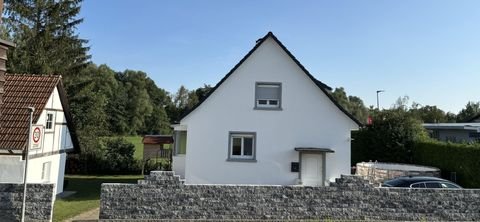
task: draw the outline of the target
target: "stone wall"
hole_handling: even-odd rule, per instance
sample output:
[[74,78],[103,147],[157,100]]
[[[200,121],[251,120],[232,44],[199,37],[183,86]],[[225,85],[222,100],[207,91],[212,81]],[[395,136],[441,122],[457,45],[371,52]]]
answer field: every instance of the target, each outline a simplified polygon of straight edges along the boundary
[[101,192],[100,218],[104,221],[133,220],[144,221],[162,219],[201,219],[264,220],[268,219],[277,220],[319,219],[350,220],[446,220],[452,221],[467,220],[480,220],[480,190],[409,189],[389,188],[374,188],[360,177],[354,176],[343,176],[328,187],[285,186],[198,185],[185,185],[171,172],[152,172],[152,173],[136,184],[103,184]]
[[[354,174],[361,176],[367,180],[375,186],[378,186],[385,181],[391,179],[402,176],[421,176],[440,177],[440,170],[437,168],[409,164],[391,163],[362,162],[356,164],[356,173]],[[390,164],[392,165],[389,170],[384,166]],[[415,170],[415,168],[425,168],[422,170]],[[407,169],[411,167],[413,169]],[[398,167],[397,169],[394,167]]]
[[[51,221],[52,217],[54,190],[54,184],[28,184],[27,189],[26,209],[25,214],[26,221]],[[23,196],[23,184],[8,184],[0,183],[0,221],[20,221]]]

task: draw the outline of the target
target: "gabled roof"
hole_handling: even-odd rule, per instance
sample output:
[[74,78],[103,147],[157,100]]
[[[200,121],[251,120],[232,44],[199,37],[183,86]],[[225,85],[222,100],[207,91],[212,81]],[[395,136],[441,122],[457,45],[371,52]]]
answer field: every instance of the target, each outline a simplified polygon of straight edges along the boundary
[[35,109],[33,116],[33,123],[37,122],[49,99],[55,88],[57,87],[65,116],[67,121],[67,126],[69,130],[75,150],[78,151],[79,147],[78,140],[66,97],[66,94],[61,80],[61,76],[55,75],[42,75],[20,74],[7,74],[6,76],[4,99],[4,103],[0,108],[1,113],[0,122],[2,126],[0,130],[0,150],[23,150],[26,148],[29,122],[29,112],[26,107],[33,106]]
[[172,144],[173,142],[174,141],[172,136],[170,135],[145,135],[142,140],[142,143],[145,144],[151,144],[155,145],[160,144]]
[[293,55],[277,38],[272,32],[268,32],[263,38],[257,40],[256,44],[240,61],[240,62],[233,67],[210,91],[204,98],[191,109],[184,113],[180,119],[182,119],[186,117],[198,107],[206,100],[207,100],[210,95],[213,94],[216,89],[231,75],[250,57],[250,55],[254,53],[259,46],[269,38],[272,38],[287,54],[301,69],[313,82],[339,109],[357,124],[360,126],[364,125],[359,121],[350,113],[341,106],[333,97],[329,92],[332,88],[320,81],[315,78]]

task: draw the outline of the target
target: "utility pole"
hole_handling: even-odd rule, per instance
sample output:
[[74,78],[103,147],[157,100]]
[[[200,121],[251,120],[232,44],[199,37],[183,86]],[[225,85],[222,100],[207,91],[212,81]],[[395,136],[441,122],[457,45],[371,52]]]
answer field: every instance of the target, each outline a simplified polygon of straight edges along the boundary
[[378,90],[376,91],[377,101],[377,109],[379,109],[379,93],[384,92],[386,91],[384,90]]
[[22,203],[22,207],[21,222],[24,222],[25,220],[26,197],[27,185],[27,174],[29,155],[29,149],[32,143],[31,141],[32,133],[32,128],[33,114],[35,110],[35,108],[33,107],[28,107],[29,112],[30,112],[28,136],[27,145],[25,153],[25,159],[24,178],[23,199]]

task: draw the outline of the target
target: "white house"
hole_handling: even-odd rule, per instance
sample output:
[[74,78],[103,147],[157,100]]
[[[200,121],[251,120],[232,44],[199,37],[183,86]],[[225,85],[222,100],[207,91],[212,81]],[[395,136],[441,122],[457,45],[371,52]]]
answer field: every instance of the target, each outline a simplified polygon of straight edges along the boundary
[[174,125],[175,151],[173,158],[173,170],[184,178],[187,184],[255,184],[288,185],[300,184],[309,185],[324,185],[343,174],[350,174],[351,142],[351,130],[357,130],[360,123],[337,103],[330,94],[331,88],[314,78],[271,32],[257,41],[254,47],[210,92],[208,96],[182,118],[178,124]]
[[23,175],[25,163],[24,153],[27,145],[29,118],[27,107],[31,106],[35,108],[33,119],[34,124],[43,126],[42,139],[38,147],[30,150],[27,177],[27,183],[55,183],[57,194],[62,192],[63,188],[66,154],[78,148],[78,144],[68,107],[64,90],[60,76],[42,75],[19,75],[7,74],[5,83],[4,104],[0,107],[2,114],[0,118],[0,183],[23,183]]

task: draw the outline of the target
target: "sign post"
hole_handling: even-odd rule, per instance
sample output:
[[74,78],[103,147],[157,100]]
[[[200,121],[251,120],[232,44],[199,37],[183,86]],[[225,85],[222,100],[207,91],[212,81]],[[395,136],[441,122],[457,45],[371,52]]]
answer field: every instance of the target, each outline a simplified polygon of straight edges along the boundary
[[29,155],[29,149],[36,140],[36,143],[40,144],[41,139],[43,136],[41,133],[41,131],[39,127],[36,134],[35,131],[37,129],[32,129],[33,114],[36,108],[32,107],[28,107],[29,112],[30,116],[29,123],[29,131],[28,135],[27,146],[25,150],[25,159],[24,178],[23,199],[22,204],[21,221],[24,222],[25,220],[26,197],[27,185],[27,174]]

